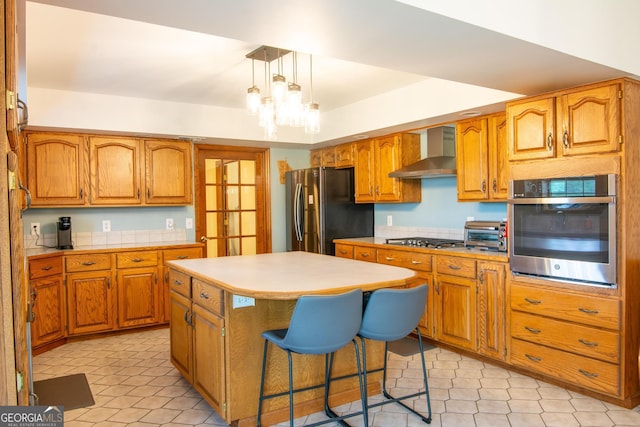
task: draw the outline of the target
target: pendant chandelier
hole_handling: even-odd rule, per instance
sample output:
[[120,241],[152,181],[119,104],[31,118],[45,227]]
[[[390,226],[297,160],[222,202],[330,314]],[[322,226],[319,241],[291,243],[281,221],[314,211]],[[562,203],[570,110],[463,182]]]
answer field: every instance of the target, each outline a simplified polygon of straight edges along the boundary
[[[297,80],[298,62],[298,52],[266,46],[262,46],[246,55],[252,62],[252,86],[248,88],[246,101],[248,114],[258,116],[258,125],[264,129],[265,139],[272,140],[276,139],[278,126],[286,126],[304,128],[305,134],[318,134],[320,129],[319,105],[313,101],[313,65],[312,56],[309,54],[309,91],[310,101],[303,104],[302,89]],[[264,69],[264,84],[262,91],[255,83],[255,61],[263,61]],[[284,57],[291,54],[291,80],[288,84],[284,70]],[[271,65],[276,60],[277,71],[271,72]]]

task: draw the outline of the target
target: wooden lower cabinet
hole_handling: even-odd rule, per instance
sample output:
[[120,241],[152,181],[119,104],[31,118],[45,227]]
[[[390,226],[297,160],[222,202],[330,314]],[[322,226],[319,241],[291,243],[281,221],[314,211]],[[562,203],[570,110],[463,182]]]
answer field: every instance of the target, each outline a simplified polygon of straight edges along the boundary
[[62,339],[65,335],[64,293],[61,274],[40,279],[31,282],[30,291],[30,298],[34,316],[31,326],[31,338],[32,348],[36,348]]
[[118,328],[125,328],[160,323],[162,314],[161,295],[158,280],[158,267],[143,267],[139,268],[126,269],[117,271],[118,317]]
[[499,360],[504,361],[507,355],[506,336],[506,272],[508,268],[505,263],[478,261],[477,265],[478,273],[477,312],[477,323],[478,353]]
[[192,371],[192,361],[193,357],[192,346],[192,321],[191,302],[190,298],[175,292],[170,292],[170,321],[171,325],[170,332],[170,359],[172,363],[180,373],[184,377],[190,382],[193,382]]
[[192,247],[170,249],[166,249],[162,250],[162,268],[161,283],[162,317],[161,322],[169,322],[171,318],[170,305],[170,295],[169,272],[169,268],[166,263],[169,261],[175,260],[194,259],[202,257],[202,246]]
[[435,285],[435,302],[436,334],[435,338],[440,341],[473,351],[476,351],[476,283],[474,279],[438,274]]
[[225,399],[225,389],[226,381],[225,377],[224,338],[224,318],[194,303],[192,316],[193,338],[193,384],[195,388],[207,401],[218,414],[225,414],[226,410]]
[[109,331],[115,329],[114,290],[112,286],[113,281],[113,273],[110,269],[106,271],[101,271],[67,274],[66,279],[67,289],[68,335],[85,334]]

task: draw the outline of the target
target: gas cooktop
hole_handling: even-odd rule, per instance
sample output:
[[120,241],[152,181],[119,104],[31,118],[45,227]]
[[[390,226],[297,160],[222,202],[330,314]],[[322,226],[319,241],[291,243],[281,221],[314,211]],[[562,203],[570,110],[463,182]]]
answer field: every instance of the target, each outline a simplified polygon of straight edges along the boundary
[[414,247],[437,248],[441,248],[464,247],[464,241],[462,240],[422,237],[410,237],[406,238],[387,238],[385,243],[393,245],[397,245]]

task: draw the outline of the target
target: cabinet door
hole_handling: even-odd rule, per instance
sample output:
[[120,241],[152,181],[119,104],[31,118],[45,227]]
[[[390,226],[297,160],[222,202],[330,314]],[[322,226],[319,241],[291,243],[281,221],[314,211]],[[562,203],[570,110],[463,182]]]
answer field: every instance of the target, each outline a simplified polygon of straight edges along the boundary
[[505,265],[500,263],[485,262],[479,261],[478,263],[479,279],[477,300],[478,298],[478,353],[504,361],[506,356],[506,348],[505,339],[506,332],[505,317],[504,313],[506,308],[505,297],[505,278],[506,274]]
[[170,358],[172,363],[176,368],[189,382],[193,382],[192,373],[192,323],[191,300],[184,296],[172,291],[170,295]]
[[89,141],[90,157],[91,205],[136,205],[141,204],[140,183],[140,152],[138,139],[107,137],[91,137]]
[[32,198],[31,202],[32,206],[48,206],[61,205],[76,206],[85,204],[87,187],[86,180],[86,146],[81,136],[64,134],[30,133],[27,137],[27,154],[28,158],[27,179]]
[[335,148],[336,152],[336,163],[335,167],[338,168],[354,167],[353,154],[353,143],[346,143],[339,145]]
[[144,267],[142,268],[137,268],[118,270],[117,274],[118,290],[118,327],[123,328],[158,323],[161,315],[161,305],[158,278],[158,271],[157,267]]
[[355,146],[355,165],[354,169],[355,183],[355,199],[357,203],[368,203],[375,202],[375,170],[374,159],[375,155],[372,140],[358,142]]
[[559,100],[558,134],[557,138],[559,145],[562,144],[563,155],[576,155],[615,152],[619,150],[621,139],[621,92],[618,84],[612,84],[607,86],[570,93],[562,96]]
[[31,284],[31,302],[35,317],[31,325],[31,341],[34,348],[44,344],[48,344],[64,337],[65,333],[64,302],[64,295],[61,276],[55,276],[33,281]]
[[375,182],[375,193],[377,201],[390,202],[400,201],[401,197],[400,190],[400,181],[396,178],[390,178],[388,174],[400,168],[401,153],[400,138],[396,135],[375,140],[375,159],[374,163],[376,166],[375,173],[376,177]]
[[508,196],[509,171],[508,166],[508,149],[506,113],[495,115],[488,117],[488,130],[489,178],[489,200],[506,200]]
[[509,161],[549,158],[556,157],[555,128],[555,96],[542,99],[510,104],[507,109],[507,124],[508,138],[510,142]]
[[435,338],[434,311],[434,293],[433,278],[432,274],[420,272],[418,272],[414,287],[415,286],[426,284],[428,288],[427,298],[425,311],[418,326],[423,337]]
[[320,167],[322,164],[322,149],[316,149],[310,151],[310,167],[314,168],[315,167]]
[[145,145],[145,170],[146,196],[145,200],[147,204],[168,204],[183,205],[192,203],[191,166],[191,143],[182,141],[156,141],[146,140]]
[[335,147],[330,147],[322,149],[322,166],[329,167],[335,167],[336,165],[336,151]]
[[169,295],[170,289],[169,272],[170,268],[166,265],[166,261],[201,258],[202,256],[202,247],[194,247],[192,248],[184,248],[163,250],[162,253],[163,266],[162,285],[161,293],[162,303],[162,307],[163,316],[161,320],[163,322],[169,322],[171,318],[170,303],[170,299]]
[[193,384],[196,389],[222,418],[226,420],[226,414],[223,405],[225,401],[225,380],[224,335],[224,318],[210,312],[194,303],[193,308],[193,349],[194,353],[193,378]]
[[112,276],[111,271],[97,271],[93,272],[68,274],[66,279],[67,283],[67,305],[68,331],[69,335],[100,332],[112,330],[115,326],[114,315],[113,293],[111,288]]
[[436,335],[438,340],[474,351],[476,350],[476,281],[471,279],[445,275],[438,275],[435,286],[436,294],[435,306],[436,326]]
[[488,172],[488,165],[487,118],[465,121],[457,124],[456,134],[457,176],[458,200],[484,200],[488,199],[489,194],[487,186]]

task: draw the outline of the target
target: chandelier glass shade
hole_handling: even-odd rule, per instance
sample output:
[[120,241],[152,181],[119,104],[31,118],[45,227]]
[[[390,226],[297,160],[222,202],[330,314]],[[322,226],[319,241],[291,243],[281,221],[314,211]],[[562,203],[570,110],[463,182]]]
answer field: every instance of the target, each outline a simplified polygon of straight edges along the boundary
[[[312,56],[309,54],[309,85],[308,89],[310,100],[307,104],[303,103],[302,87],[297,80],[297,52],[266,46],[262,46],[246,55],[252,62],[252,86],[247,89],[247,110],[249,114],[258,116],[258,125],[264,129],[265,139],[276,139],[278,126],[285,126],[303,128],[306,134],[314,134],[320,132],[320,123],[319,104],[313,101],[313,70]],[[256,60],[263,61],[265,73],[264,86],[262,91],[255,83],[255,71],[254,64]],[[291,81],[287,83],[287,79],[283,70],[284,66],[284,57],[290,53],[292,66]],[[271,65],[272,61],[277,61],[277,72],[271,75]]]

